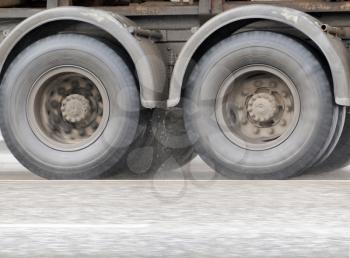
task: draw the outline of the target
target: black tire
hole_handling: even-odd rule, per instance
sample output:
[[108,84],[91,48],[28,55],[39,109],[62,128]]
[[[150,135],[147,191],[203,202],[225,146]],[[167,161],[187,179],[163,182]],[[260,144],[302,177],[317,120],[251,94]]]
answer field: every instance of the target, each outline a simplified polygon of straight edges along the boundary
[[[46,37],[28,47],[15,59],[6,72],[1,86],[0,101],[1,127],[3,136],[7,145],[16,158],[27,168],[32,172],[42,177],[50,179],[92,179],[106,176],[115,171],[114,166],[119,161],[134,138],[138,124],[140,101],[135,79],[125,62],[116,52],[103,43],[87,36],[71,34]],[[54,67],[62,67],[67,65],[80,67],[92,73],[101,81],[109,100],[109,117],[103,130],[96,140],[87,146],[80,149],[69,151],[60,150],[47,145],[36,136],[29,122],[26,107],[27,99],[32,86],[42,74]]]
[[183,121],[183,113],[182,108],[172,108],[165,110],[161,109],[149,110],[142,110],[140,114],[140,119],[136,138],[122,159],[118,162],[116,178],[124,178],[128,179],[133,178],[149,178],[161,169],[166,170],[172,170],[183,166],[192,160],[196,155],[190,141],[187,136]]
[[326,172],[343,168],[350,165],[350,113],[348,107],[346,111],[345,123],[343,128],[342,133],[338,142],[334,149],[327,159],[323,160],[321,164],[317,165],[313,170],[313,171],[322,172]]
[[[332,127],[333,109],[333,99],[330,84],[324,71],[318,60],[306,48],[296,41],[284,35],[270,32],[255,32],[238,33],[222,41],[210,49],[201,59],[188,80],[185,90],[185,123],[190,139],[194,144],[195,150],[210,166],[219,172],[231,178],[244,179],[285,179],[298,174],[313,165],[319,156],[319,152],[324,149],[327,144]],[[300,112],[299,119],[291,134],[284,141],[273,147],[262,150],[251,150],[234,143],[226,137],[218,124],[215,107],[219,90],[225,79],[235,71],[256,64],[277,68],[290,78],[295,86],[300,100]]]
[[333,124],[329,138],[329,142],[328,147],[324,150],[326,151],[320,152],[320,157],[317,161],[313,166],[313,169],[318,169],[322,170],[323,165],[324,163],[334,151],[336,147],[337,146],[343,132],[346,119],[346,107],[335,105],[335,107],[333,117]]

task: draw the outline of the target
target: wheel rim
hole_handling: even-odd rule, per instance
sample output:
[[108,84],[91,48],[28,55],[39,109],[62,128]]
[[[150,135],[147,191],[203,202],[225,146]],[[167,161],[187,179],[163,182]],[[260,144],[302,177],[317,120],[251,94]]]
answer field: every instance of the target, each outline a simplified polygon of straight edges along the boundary
[[41,75],[38,80],[34,83],[27,99],[27,117],[31,128],[34,133],[43,143],[52,148],[64,151],[76,151],[87,147],[97,140],[103,132],[109,118],[109,101],[107,93],[101,81],[91,72],[83,68],[75,66],[60,66],[51,69]]
[[296,127],[300,114],[300,99],[296,88],[292,81],[282,72],[274,67],[262,65],[254,65],[245,67],[231,74],[224,82],[219,90],[216,102],[216,119],[222,131],[229,140],[235,144],[243,148],[253,150],[264,150],[272,148],[284,142],[290,135]]

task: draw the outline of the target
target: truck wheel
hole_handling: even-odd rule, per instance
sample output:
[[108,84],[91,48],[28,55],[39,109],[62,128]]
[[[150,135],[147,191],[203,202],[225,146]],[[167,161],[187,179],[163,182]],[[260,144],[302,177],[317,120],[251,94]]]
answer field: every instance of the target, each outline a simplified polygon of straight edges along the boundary
[[199,155],[213,168],[227,176],[234,178],[255,179],[284,179],[300,173],[314,164],[318,157],[320,151],[325,149],[332,129],[333,113],[333,102],[330,84],[322,67],[313,54],[297,41],[281,34],[269,32],[247,32],[234,35],[224,40],[213,47],[202,57],[188,81],[185,90],[185,122],[189,137]]
[[349,165],[350,165],[350,113],[348,109],[346,112],[345,122],[343,130],[339,140],[337,144],[332,152],[327,159],[323,160],[323,162],[314,168],[313,167],[313,171],[323,172],[330,171],[338,169],[340,169]]
[[346,118],[346,107],[335,105],[335,109],[333,115],[333,124],[331,132],[328,146],[324,152],[320,152],[319,159],[314,164],[312,169],[316,169],[316,170],[320,169],[323,165],[322,165],[334,151],[338,143],[343,132]]
[[196,155],[191,143],[188,138],[183,121],[183,113],[182,108],[175,107],[170,109],[141,110],[140,119],[136,138],[124,156],[119,163],[117,169],[119,172],[117,177],[125,177],[148,178],[160,169],[172,170],[183,166],[192,160]]
[[67,34],[47,37],[26,48],[13,62],[8,69],[2,82],[0,96],[1,110],[1,127],[4,139],[14,155],[24,166],[37,175],[50,179],[91,179],[106,175],[113,171],[113,167],[122,156],[133,139],[137,128],[139,113],[139,97],[134,77],[123,59],[114,51],[98,40],[82,35]]

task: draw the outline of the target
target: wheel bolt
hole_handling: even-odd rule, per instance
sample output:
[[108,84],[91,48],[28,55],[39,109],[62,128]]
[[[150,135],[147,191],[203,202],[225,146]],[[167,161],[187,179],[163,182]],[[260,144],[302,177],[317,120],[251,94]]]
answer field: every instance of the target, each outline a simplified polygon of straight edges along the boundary
[[282,95],[285,99],[288,95],[287,92],[283,91],[282,94]]
[[64,132],[67,134],[70,134],[71,133],[71,129],[73,129],[69,126],[65,126],[64,128]]
[[269,133],[270,135],[274,134],[274,129],[272,128],[269,129]]
[[287,106],[286,109],[287,112],[291,112],[292,110],[292,106]]
[[74,88],[78,88],[79,86],[79,82],[75,80],[71,82],[72,87]]
[[98,128],[99,124],[95,121],[94,123],[93,121],[92,128],[96,130]]
[[84,129],[80,129],[79,131],[79,135],[82,136],[86,135],[85,134],[85,130]]
[[286,120],[282,119],[280,122],[281,127],[282,126],[286,126]]
[[248,122],[246,118],[243,118],[241,122],[243,125],[246,125]]
[[59,95],[64,96],[66,95],[65,89],[62,87],[58,89],[58,91]]
[[53,99],[50,103],[51,107],[55,109],[58,108],[59,104],[58,101],[54,100]]
[[262,86],[263,83],[260,81],[258,80],[254,82],[254,86],[258,87]]
[[258,128],[254,128],[253,133],[257,135],[258,134],[260,133],[260,129]]
[[269,86],[273,88],[274,88],[278,85],[277,84],[275,81],[271,81],[273,82],[270,82]]
[[50,130],[54,131],[58,131],[58,129],[56,125],[49,123],[48,125],[50,129]]

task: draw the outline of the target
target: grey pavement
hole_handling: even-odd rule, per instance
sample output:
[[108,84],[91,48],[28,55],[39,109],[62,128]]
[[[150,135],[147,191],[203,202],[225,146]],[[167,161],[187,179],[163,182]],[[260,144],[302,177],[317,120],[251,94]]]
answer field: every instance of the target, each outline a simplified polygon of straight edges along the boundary
[[323,258],[349,258],[350,238],[350,181],[187,181],[152,181],[0,181],[0,257],[167,257],[226,257],[273,258],[277,257],[290,258],[308,257]]
[[[43,257],[199,257],[272,258],[350,258],[350,180],[350,168],[326,173],[309,173],[290,181],[234,181],[226,180],[207,166],[198,158],[183,168],[171,171],[159,171],[145,180],[66,181],[44,181],[25,170],[8,152],[0,140],[0,258]],[[119,179],[127,179],[124,175]]]

